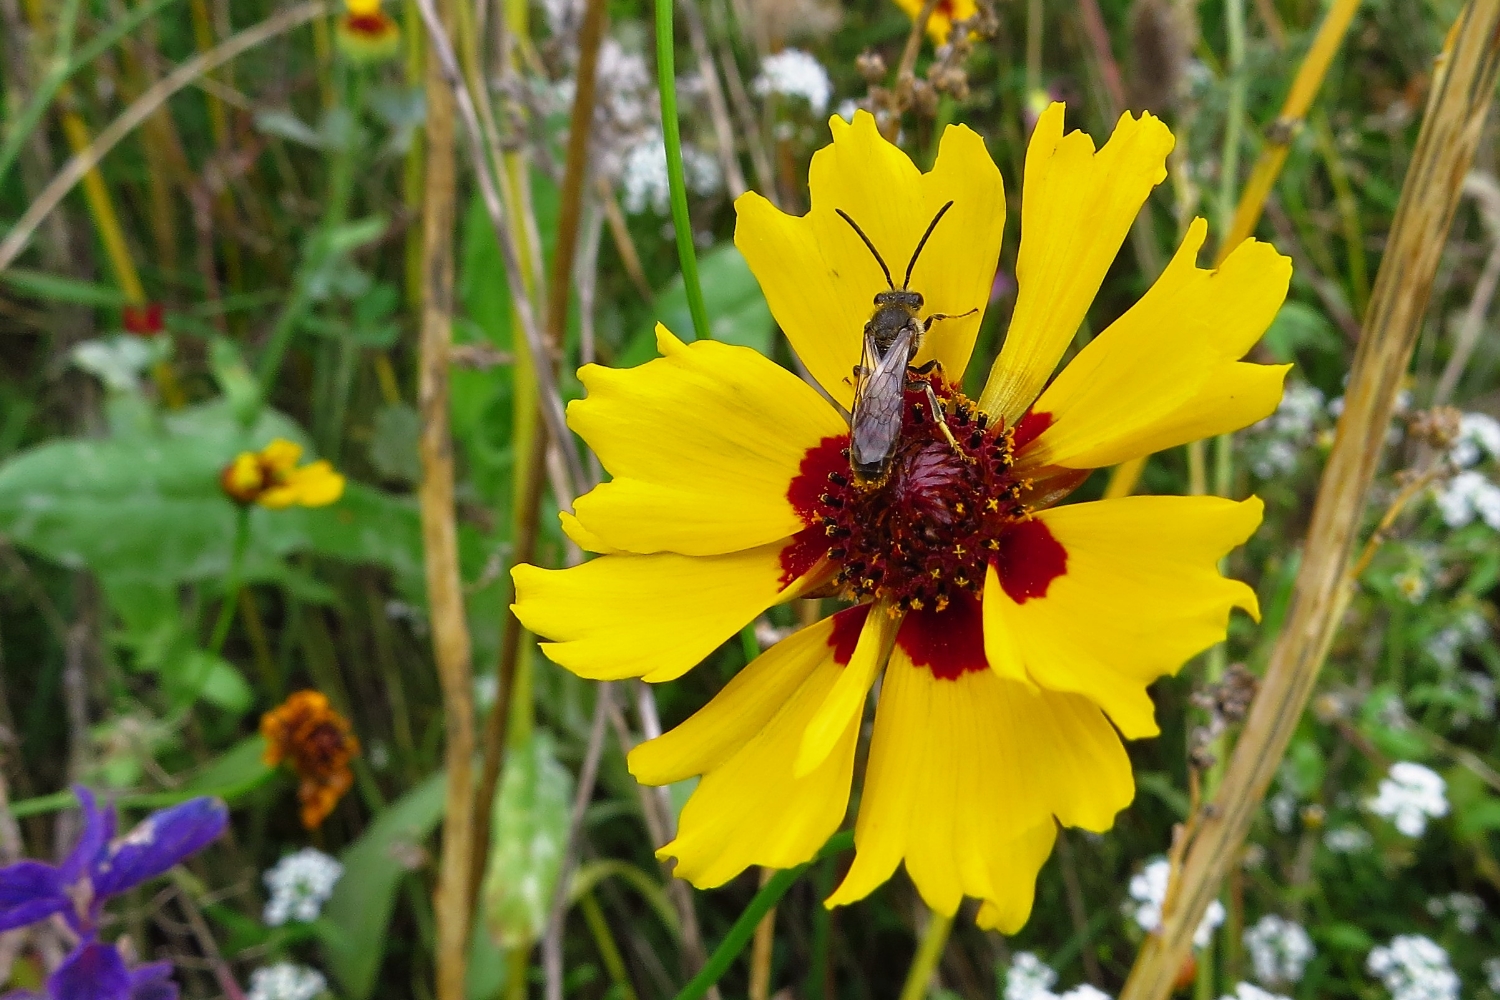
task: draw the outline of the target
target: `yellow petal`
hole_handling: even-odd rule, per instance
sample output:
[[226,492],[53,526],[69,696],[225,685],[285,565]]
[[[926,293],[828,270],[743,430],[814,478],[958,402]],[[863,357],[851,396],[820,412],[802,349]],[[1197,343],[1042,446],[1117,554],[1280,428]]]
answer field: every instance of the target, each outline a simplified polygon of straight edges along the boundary
[[1117,463],[1167,444],[1179,444],[1223,430],[1237,429],[1275,410],[1285,369],[1271,369],[1237,363],[1268,327],[1284,300],[1291,272],[1291,262],[1268,244],[1246,239],[1216,271],[1197,268],[1195,261],[1206,235],[1206,224],[1200,218],[1193,223],[1172,262],[1142,299],[1084,348],[1035,403],[1034,412],[1051,414],[1051,423],[1024,453],[1023,468],[1052,464],[1075,468],[1093,468]]
[[710,555],[750,548],[791,535],[806,526],[788,499],[787,490],[808,450],[825,438],[848,432],[843,419],[804,381],[750,349],[708,341],[685,344],[658,325],[658,345],[664,357],[627,370],[588,365],[578,373],[589,395],[569,405],[569,424],[589,443],[613,478],[577,500],[574,511],[581,525],[606,547],[640,553],[669,551],[690,555]]
[[298,494],[298,504],[309,507],[317,507],[329,505],[336,502],[342,497],[345,486],[345,477],[334,470],[331,464],[325,460],[319,460],[293,472],[291,476]]
[[[847,808],[860,719],[849,718],[831,751],[819,765],[804,775],[794,775],[793,766],[808,721],[846,668],[836,662],[831,620],[782,641],[740,674],[721,695],[676,730],[636,749],[629,758],[633,774],[658,778],[687,769],[704,775],[682,812],[677,838],[657,852],[659,857],[676,857],[675,874],[704,889],[722,884],[754,864],[786,869],[810,860],[842,822]],[[655,754],[648,748],[671,739],[678,745]],[[777,651],[790,642],[795,645],[782,654]],[[666,771],[652,768],[666,763]]]
[[866,697],[875,677],[888,657],[900,620],[889,615],[883,605],[876,605],[866,618],[851,658],[807,725],[793,771],[800,777],[821,765],[832,751],[851,720],[862,717]]
[[271,469],[280,472],[284,472],[292,469],[300,459],[303,449],[298,443],[282,438],[277,438],[268,443],[259,453],[262,461]]
[[910,287],[924,296],[923,316],[979,311],[966,318],[936,321],[917,363],[937,358],[951,379],[958,379],[967,363],[993,280],[1004,223],[1003,182],[980,137],[962,125],[946,128],[933,171],[923,176],[903,152],[880,136],[872,116],[860,110],[851,123],[832,118],[833,143],[814,154],[810,172],[811,211],[800,218],[784,214],[759,195],[747,194],[738,199],[735,241],[761,285],[774,316],[811,373],[846,408],[853,397],[852,369],[859,363],[863,326],[874,313],[874,295],[891,287],[874,256],[836,210],[846,212],[873,243],[899,287],[915,248],[940,208],[950,200],[954,204],[937,225],[913,268]]
[[669,553],[646,555],[607,555],[568,569],[549,570],[523,564],[512,569],[518,599],[512,608],[525,628],[549,640],[540,647],[555,662],[584,678],[603,680],[642,677],[653,682],[679,677],[770,606],[797,595],[798,582],[782,586],[781,543],[720,556],[692,557]]
[[609,545],[585,528],[574,514],[566,511],[559,511],[559,519],[563,533],[581,549],[586,552],[604,554],[612,554],[622,551]]
[[1166,177],[1165,160],[1175,141],[1164,123],[1147,113],[1136,119],[1128,112],[1122,115],[1109,141],[1096,153],[1091,137],[1078,131],[1063,135],[1064,106],[1055,102],[1040,117],[1028,147],[1022,190],[1022,229],[1016,272],[1018,288],[1016,304],[1008,334],[979,401],[980,408],[1013,424],[1036,398],[1072,340],[1134,220],[1153,187]]
[[1243,583],[1220,576],[1216,561],[1247,539],[1260,523],[1263,505],[1256,497],[1238,503],[1218,497],[1130,497],[1054,508],[1036,514],[1066,551],[1066,571],[1050,581],[1044,596],[1017,601],[1001,587],[984,595],[985,630],[1005,629],[1024,660],[1030,678],[1046,690],[1082,694],[1104,710],[1127,738],[1151,736],[1158,732],[1146,687],[1159,676],[1175,672],[1189,658],[1223,639],[1231,609],[1238,606],[1258,618],[1256,594]]
[[1029,913],[1036,875],[1051,847],[1055,821],[1104,831],[1134,795],[1129,762],[1116,734],[1099,710],[1081,696],[1029,690],[987,669],[967,669],[955,677],[939,678],[927,667],[914,664],[902,638],[893,650],[882,687],[856,831],[857,853],[847,877],[828,902],[831,906],[861,898],[884,881],[902,860],[925,902],[938,913],[953,914],[965,895],[990,902],[1000,923],[1018,927]]
[[834,647],[830,642],[838,617],[847,625],[851,613],[863,620],[863,609],[851,609],[800,630],[769,648],[735,676],[703,708],[674,729],[631,750],[627,763],[633,776],[643,784],[665,785],[707,772],[721,764],[759,731],[805,682],[813,668],[831,657]]

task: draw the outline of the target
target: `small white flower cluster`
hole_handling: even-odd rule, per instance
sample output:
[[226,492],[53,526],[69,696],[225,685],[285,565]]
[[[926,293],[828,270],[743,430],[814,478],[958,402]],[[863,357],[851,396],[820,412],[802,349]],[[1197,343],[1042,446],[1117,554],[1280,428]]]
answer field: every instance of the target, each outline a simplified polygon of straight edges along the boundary
[[1394,1000],[1457,1000],[1461,985],[1444,948],[1422,935],[1401,935],[1394,938],[1388,946],[1379,946],[1371,950],[1366,963],[1367,971],[1379,978]]
[[1307,964],[1317,952],[1308,933],[1301,925],[1274,914],[1267,914],[1244,933],[1243,942],[1250,955],[1255,978],[1269,985],[1293,984],[1301,980]]
[[1487,457],[1491,459],[1500,458],[1500,421],[1485,413],[1464,413],[1461,418],[1458,438],[1449,450],[1448,454],[1451,461],[1460,468],[1469,468],[1479,463]]
[[1457,474],[1436,490],[1436,503],[1445,523],[1450,527],[1461,528],[1471,523],[1477,517],[1494,530],[1500,531],[1500,488],[1481,473],[1469,469]]
[[1448,459],[1462,471],[1434,489],[1436,504],[1445,523],[1454,529],[1466,526],[1478,517],[1494,530],[1500,531],[1500,486],[1472,467],[1487,459],[1500,459],[1500,421],[1484,413],[1466,413],[1461,417],[1459,436],[1448,452]]
[[1376,815],[1391,820],[1399,832],[1409,837],[1420,837],[1425,831],[1428,819],[1445,816],[1449,810],[1446,794],[1446,783],[1440,775],[1425,766],[1412,762],[1402,761],[1392,765],[1387,777],[1380,782],[1377,795],[1366,802],[1367,808]]
[[[1126,910],[1143,930],[1149,933],[1160,927],[1170,874],[1170,862],[1163,857],[1147,864],[1143,870],[1132,878],[1128,890],[1134,904],[1126,903]],[[1215,929],[1225,920],[1225,909],[1217,899],[1210,904],[1194,934],[1193,943],[1198,949],[1207,946]]]
[[1369,849],[1373,844],[1373,837],[1366,829],[1352,825],[1345,825],[1328,830],[1324,835],[1323,843],[1326,848],[1335,853],[1342,854],[1357,854]]
[[245,1000],[313,1000],[327,989],[327,981],[321,973],[314,969],[287,962],[282,962],[257,969],[252,973],[250,987]]
[[821,115],[826,111],[832,96],[833,88],[832,81],[823,65],[810,54],[800,49],[788,48],[763,59],[760,72],[751,85],[754,91],[761,98],[771,94],[789,97],[799,97],[805,100],[815,115]]
[[1234,994],[1221,997],[1220,1000],[1289,1000],[1289,998],[1267,991],[1247,982],[1239,982],[1236,987]]
[[[640,214],[649,210],[658,215],[666,215],[669,210],[670,196],[665,147],[661,134],[654,132],[625,151],[621,173],[624,209],[631,214]],[[698,195],[708,195],[718,190],[722,182],[718,163],[711,155],[684,144],[682,151],[686,187]]]
[[1252,431],[1264,437],[1260,447],[1250,460],[1252,470],[1261,480],[1290,472],[1295,468],[1300,452],[1310,444],[1319,420],[1326,414],[1324,394],[1318,388],[1295,381],[1287,386],[1276,411],[1253,426]]
[[310,922],[316,919],[343,872],[343,866],[329,855],[310,847],[284,857],[273,867],[265,872],[263,879],[271,894],[263,913],[265,924],[278,927],[288,921]]
[[1491,958],[1484,961],[1482,967],[1486,977],[1487,986],[1491,992],[1500,994],[1500,958]]
[[1476,895],[1459,892],[1454,892],[1443,896],[1436,896],[1429,899],[1425,907],[1430,915],[1439,919],[1447,915],[1451,915],[1458,930],[1465,934],[1472,934],[1478,929],[1480,918],[1485,910],[1483,901]]
[[1434,633],[1424,644],[1424,651],[1443,669],[1452,670],[1457,667],[1460,654],[1464,649],[1486,643],[1490,637],[1490,626],[1482,614],[1475,610],[1470,609],[1459,615],[1455,622]]
[[1050,990],[1057,980],[1057,974],[1034,954],[1029,952],[1020,952],[1015,954],[1006,972],[1003,1000],[1111,1000],[1108,994],[1088,984],[1081,984],[1062,994],[1055,994]]

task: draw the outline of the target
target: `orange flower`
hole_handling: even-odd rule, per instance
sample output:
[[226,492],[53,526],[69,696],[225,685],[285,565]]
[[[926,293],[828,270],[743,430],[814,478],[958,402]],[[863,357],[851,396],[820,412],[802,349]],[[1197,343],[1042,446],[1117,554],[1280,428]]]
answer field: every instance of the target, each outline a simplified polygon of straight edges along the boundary
[[260,729],[267,743],[264,762],[273,767],[287,761],[299,778],[298,798],[301,805],[301,821],[306,828],[313,829],[321,825],[338,801],[352,787],[353,777],[349,763],[359,751],[359,744],[348,721],[331,707],[325,695],[312,689],[293,693],[282,705],[263,715]]
[[327,460],[319,460],[298,467],[302,451],[301,445],[278,437],[258,452],[241,452],[221,473],[221,488],[229,498],[242,505],[253,503],[272,509],[281,509],[295,505],[310,507],[324,506],[336,502],[343,495],[345,477],[336,472]]

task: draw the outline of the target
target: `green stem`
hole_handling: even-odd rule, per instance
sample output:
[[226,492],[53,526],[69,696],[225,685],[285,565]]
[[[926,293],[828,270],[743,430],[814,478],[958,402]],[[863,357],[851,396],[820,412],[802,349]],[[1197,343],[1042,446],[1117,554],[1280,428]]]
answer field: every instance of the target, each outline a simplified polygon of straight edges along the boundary
[[740,631],[740,639],[747,665],[754,660],[762,653],[756,633],[756,624],[753,620]]
[[658,81],[672,216],[682,277],[696,337],[702,339],[710,338],[710,328],[701,288],[687,203],[675,85],[673,26],[673,0],[656,0],[656,34]]
[[953,917],[932,912],[900,995],[900,1000],[920,1000],[924,997],[945,947],[953,922]]
[[238,508],[235,535],[229,568],[225,578],[224,596],[208,648],[209,652],[217,656],[221,651],[233,619],[238,600],[243,559],[248,542],[250,509],[247,504]]
[[344,104],[356,119],[347,138],[333,153],[329,167],[328,194],[324,214],[317,228],[308,238],[303,256],[293,277],[291,292],[268,338],[257,371],[263,401],[268,398],[294,334],[313,304],[308,285],[310,276],[326,264],[330,253],[329,243],[332,236],[346,221],[355,179],[355,158],[358,152],[357,127],[360,76],[355,69],[346,81],[341,76]]
[[843,831],[833,836],[812,860],[794,868],[780,871],[765,884],[737,919],[702,969],[676,996],[674,1000],[696,1000],[704,995],[729,969],[752,938],[761,918],[774,907],[802,874],[820,859],[850,849],[855,841],[853,831]]
[[[111,798],[117,807],[151,809],[164,808],[205,796],[215,796],[231,802],[262,786],[277,773],[275,769],[266,768],[254,776],[233,784],[211,789],[185,789],[167,792],[123,794]],[[78,801],[71,789],[47,795],[21,800],[11,804],[10,812],[16,819],[59,811],[78,806]]]

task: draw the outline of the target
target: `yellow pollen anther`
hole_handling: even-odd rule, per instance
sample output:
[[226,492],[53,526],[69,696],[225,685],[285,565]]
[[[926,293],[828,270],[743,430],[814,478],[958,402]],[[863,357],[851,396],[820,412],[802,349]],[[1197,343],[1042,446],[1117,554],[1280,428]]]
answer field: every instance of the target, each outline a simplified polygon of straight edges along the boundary
[[999,502],[993,497],[986,500],[986,509],[991,512],[999,511]]
[[941,576],[941,572],[940,568],[933,567],[930,571],[930,576],[934,579],[939,579]]
[[915,597],[910,600],[910,606],[912,610],[919,611],[923,610],[924,605],[921,599]]
[[992,551],[996,551],[1000,548],[998,541],[992,538],[986,540],[986,547]]
[[959,556],[963,556],[966,551],[962,544],[956,544],[954,547],[954,555]]
[[943,611],[949,604],[948,599],[940,596],[936,599],[935,606],[935,610],[939,612]]
[[955,504],[954,509],[956,514],[960,515],[964,515],[966,511],[966,507],[964,503],[960,501]]

